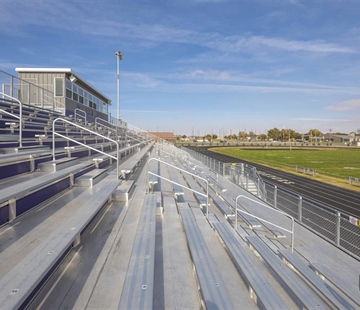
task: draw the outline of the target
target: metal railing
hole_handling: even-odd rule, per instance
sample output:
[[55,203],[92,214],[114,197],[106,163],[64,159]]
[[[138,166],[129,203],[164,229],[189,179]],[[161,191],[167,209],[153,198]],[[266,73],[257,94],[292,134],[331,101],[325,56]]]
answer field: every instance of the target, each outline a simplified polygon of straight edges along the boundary
[[319,202],[282,188],[265,181],[267,196],[266,202],[294,217],[299,223],[349,254],[360,259],[360,234],[359,219],[355,219],[351,216]]
[[[236,212],[235,217],[235,230],[237,231],[238,226],[237,221],[238,223],[237,216],[237,212],[243,213],[249,216],[259,220],[262,222],[266,223],[275,227],[291,234],[291,250],[293,254],[294,249],[295,227],[295,223],[294,218],[286,213],[273,208],[266,204],[261,203],[255,200],[250,198],[243,195],[238,195],[235,200],[235,208]],[[260,205],[269,209],[274,212],[281,214],[291,219],[291,230],[289,230],[276,224],[259,217],[240,209],[238,209],[238,199],[240,198],[244,198],[251,201],[255,203],[255,205]]]
[[64,103],[58,101],[55,97],[53,91],[40,86],[36,85],[0,70],[0,76],[1,92],[15,98],[21,102],[26,105],[31,105],[43,108],[47,107],[46,108],[53,111],[57,110],[63,113],[65,109]]
[[[250,166],[243,163],[224,163],[192,150],[182,147],[193,157],[202,162],[211,169],[218,172],[222,176],[228,177],[231,181],[249,191],[249,179],[256,184],[258,188],[257,196],[272,206],[292,216],[296,221],[354,257],[360,260],[360,219],[355,219],[351,216],[319,202],[290,191],[280,188],[269,182],[265,182],[259,177],[260,182],[255,179],[251,179],[253,175]],[[245,176],[245,180],[242,180],[241,176]]]
[[[118,142],[114,140],[100,134],[96,132],[79,125],[62,118],[58,117],[60,118],[56,118],[53,122],[52,129],[52,157],[54,162],[55,160],[55,135],[63,138],[70,141],[92,150],[114,159],[117,161],[117,178],[118,180],[120,176],[119,167],[119,146]],[[78,141],[69,137],[56,132],[55,128],[55,124],[57,121],[61,121],[81,129],[95,135],[111,142],[115,143],[117,148],[117,155],[116,157],[110,154],[104,152],[85,144]]]
[[79,118],[84,120],[84,125],[86,125],[87,116],[86,112],[78,108],[75,108],[74,113],[74,117],[75,121],[78,121],[78,116]]
[[181,149],[189,153],[192,157],[206,165],[211,170],[217,173],[222,176],[227,177],[233,182],[249,191],[250,184],[253,184],[256,189],[256,193],[253,192],[256,196],[264,200],[266,199],[266,193],[265,184],[262,179],[259,175],[255,167],[246,164],[240,163],[225,163],[190,149],[181,147]]
[[[156,158],[151,158],[148,160],[147,171],[148,169],[147,178],[147,185],[150,182],[149,177],[151,175],[158,177],[161,179],[181,187],[200,195],[204,197],[206,197],[206,216],[208,219],[209,215],[209,185],[207,180],[195,174],[193,174],[185,170],[170,164],[166,162]],[[192,176],[205,182],[206,182],[206,195],[200,192],[188,187],[173,181],[167,178],[161,176],[150,171],[150,161],[156,161],[163,164],[182,172],[186,173]]]
[[22,110],[22,105],[21,101],[13,97],[2,92],[0,92],[0,95],[8,98],[14,102],[14,101],[18,103],[19,105],[19,116],[16,115],[12,113],[10,113],[4,110],[0,109],[0,112],[11,116],[18,119],[19,121],[19,147],[22,147],[22,129],[23,125]]

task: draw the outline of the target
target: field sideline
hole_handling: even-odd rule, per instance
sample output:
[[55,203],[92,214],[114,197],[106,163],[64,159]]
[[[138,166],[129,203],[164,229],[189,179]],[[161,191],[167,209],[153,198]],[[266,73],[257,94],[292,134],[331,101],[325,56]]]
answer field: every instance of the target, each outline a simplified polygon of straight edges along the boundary
[[[322,181],[326,181],[332,183],[336,183],[341,182],[341,184],[335,184],[341,186],[348,185],[348,177],[360,178],[360,149],[348,148],[331,148],[291,149],[276,149],[229,147],[222,147],[220,148],[210,148],[211,151],[252,162],[280,169],[289,172],[295,173],[295,166],[299,166],[314,169],[318,174],[316,178]],[[356,190],[359,186],[346,187]]]

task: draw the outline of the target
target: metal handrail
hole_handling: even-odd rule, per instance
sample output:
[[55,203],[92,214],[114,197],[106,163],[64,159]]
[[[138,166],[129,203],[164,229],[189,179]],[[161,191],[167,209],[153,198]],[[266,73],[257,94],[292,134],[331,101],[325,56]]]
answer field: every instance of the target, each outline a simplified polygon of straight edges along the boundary
[[[293,217],[287,214],[286,213],[273,208],[267,205],[250,198],[243,195],[238,195],[235,200],[235,208],[236,212],[235,217],[235,230],[237,231],[238,226],[237,223],[237,213],[238,211],[245,214],[255,218],[261,221],[274,226],[275,227],[283,230],[289,233],[291,233],[291,250],[293,254],[294,246],[294,232],[295,222]],[[281,214],[291,219],[292,226],[291,231],[283,227],[277,225],[264,219],[263,219],[243,210],[237,208],[239,198],[244,198],[263,206]]]
[[[74,113],[74,117],[77,122],[77,116],[78,116],[84,119],[84,125],[86,125],[86,122],[87,116],[86,112],[78,108],[75,108]],[[79,112],[83,113],[83,115],[79,114]]]
[[117,129],[115,129],[103,124],[102,125],[100,121],[99,123],[99,120],[107,123],[110,125],[114,126],[114,125],[103,119],[99,117],[96,117],[95,120],[95,127],[98,124],[106,128],[111,131],[115,132],[116,138],[118,141],[118,134],[117,127],[114,127]]
[[[148,185],[150,181],[149,179],[149,175],[151,175],[159,177],[159,178],[181,187],[189,190],[202,196],[206,197],[206,208],[207,212],[206,215],[208,219],[209,215],[209,196],[208,191],[209,193],[208,187],[209,189],[208,181],[205,179],[195,174],[193,174],[185,170],[170,164],[166,162],[156,158],[150,158],[147,163],[147,167],[148,171],[147,176],[147,183]],[[150,171],[149,167],[150,163],[153,159],[154,160],[164,164],[175,169],[179,171],[184,172],[194,177],[202,180],[206,182],[206,195],[202,193],[183,185],[161,176]]]
[[18,102],[20,107],[19,112],[19,116],[13,114],[1,109],[1,111],[18,119],[19,119],[19,147],[22,147],[22,126],[23,122],[22,115],[22,105],[21,101],[16,98],[13,97],[6,94],[2,92],[0,92],[0,95],[10,98],[10,99],[15,101]]
[[[117,178],[118,180],[120,175],[119,170],[119,146],[118,142],[114,140],[100,134],[96,132],[79,125],[62,118],[58,117],[60,118],[56,118],[53,122],[52,135],[52,153],[53,161],[55,161],[55,135],[59,136],[63,138],[78,144],[90,149],[107,156],[117,160]],[[69,124],[79,128],[95,135],[107,140],[116,144],[117,150],[117,155],[116,157],[99,150],[90,146],[75,140],[71,138],[55,132],[55,124],[57,120],[61,120],[61,121]]]

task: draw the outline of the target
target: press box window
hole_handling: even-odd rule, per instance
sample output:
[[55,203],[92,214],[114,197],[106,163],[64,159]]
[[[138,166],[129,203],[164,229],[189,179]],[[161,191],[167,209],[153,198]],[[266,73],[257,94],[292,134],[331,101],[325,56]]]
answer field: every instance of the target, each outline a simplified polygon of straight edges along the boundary
[[55,97],[63,97],[64,95],[64,79],[61,77],[55,77],[54,80],[55,89],[54,92],[55,93]]

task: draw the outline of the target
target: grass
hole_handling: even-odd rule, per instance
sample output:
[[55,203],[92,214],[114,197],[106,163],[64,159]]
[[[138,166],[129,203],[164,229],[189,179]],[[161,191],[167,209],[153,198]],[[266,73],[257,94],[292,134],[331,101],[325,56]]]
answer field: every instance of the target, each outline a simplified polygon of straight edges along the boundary
[[211,151],[223,154],[248,161],[283,170],[288,172],[295,173],[295,166],[299,166],[314,169],[317,173],[316,179],[333,184],[355,190],[360,190],[360,185],[348,185],[348,176],[360,178],[360,149],[346,148],[327,148],[305,149],[266,149],[262,148],[256,149],[248,149],[236,147],[212,148]]

